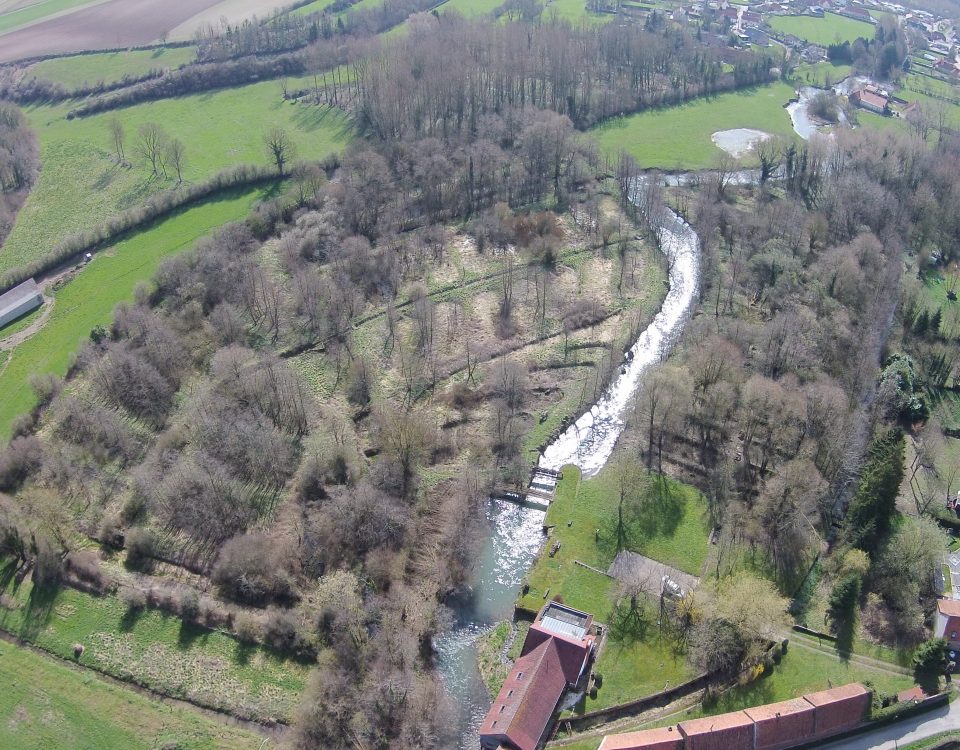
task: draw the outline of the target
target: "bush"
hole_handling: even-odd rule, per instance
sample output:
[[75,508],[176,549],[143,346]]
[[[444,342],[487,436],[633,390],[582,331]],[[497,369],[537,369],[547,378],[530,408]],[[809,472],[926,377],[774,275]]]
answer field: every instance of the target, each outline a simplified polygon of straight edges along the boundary
[[136,612],[144,609],[147,603],[147,595],[139,589],[134,587],[125,587],[121,589],[119,596],[121,600],[125,605],[129,611]]
[[293,585],[286,561],[277,544],[262,534],[249,534],[232,538],[223,546],[212,573],[212,579],[223,595],[236,601],[261,606],[270,602],[288,602],[294,599]]
[[70,553],[66,560],[67,569],[71,572],[80,580],[102,590],[105,585],[105,580],[101,570],[98,558],[94,553],[87,551],[76,551]]
[[15,437],[0,456],[0,491],[11,492],[17,491],[30,476],[41,468],[43,461],[43,447],[39,439],[33,436]]
[[128,532],[125,539],[127,552],[126,559],[126,566],[132,569],[144,571],[152,568],[157,547],[156,539],[153,533],[143,528],[134,528]]
[[234,631],[238,639],[247,643],[255,643],[259,641],[262,635],[261,625],[259,619],[255,616],[246,612],[241,612],[235,617]]
[[948,662],[946,641],[942,638],[932,638],[919,645],[914,653],[912,662],[914,669],[918,674],[927,676],[940,674],[945,670]]
[[193,589],[187,589],[180,595],[178,607],[179,613],[184,621],[193,623],[198,621],[201,609],[199,594]]
[[281,651],[291,651],[297,646],[299,639],[296,617],[292,612],[276,609],[271,609],[263,621],[263,640],[270,646]]

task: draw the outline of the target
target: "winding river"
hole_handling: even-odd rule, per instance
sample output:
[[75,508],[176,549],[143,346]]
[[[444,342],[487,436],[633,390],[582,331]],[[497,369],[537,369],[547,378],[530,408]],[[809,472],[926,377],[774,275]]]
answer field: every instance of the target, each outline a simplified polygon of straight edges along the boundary
[[[458,745],[464,750],[479,748],[477,729],[491,702],[476,665],[476,642],[494,623],[512,618],[513,608],[523,579],[533,562],[544,539],[542,529],[545,512],[491,499],[486,514],[491,529],[476,568],[472,598],[456,610],[456,627],[435,640],[439,667],[449,692],[459,708],[459,726],[464,728]],[[627,408],[646,371],[665,357],[676,340],[693,307],[699,284],[699,240],[693,229],[676,214],[664,209],[658,234],[661,248],[669,263],[669,290],[659,311],[631,348],[632,356],[601,398],[544,450],[539,465],[556,470],[567,464],[576,464],[586,476],[595,475],[608,460],[625,425]]]

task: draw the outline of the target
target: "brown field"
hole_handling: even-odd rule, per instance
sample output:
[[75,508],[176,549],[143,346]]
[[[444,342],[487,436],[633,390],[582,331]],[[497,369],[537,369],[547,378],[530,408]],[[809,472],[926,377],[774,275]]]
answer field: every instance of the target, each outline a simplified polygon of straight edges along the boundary
[[11,32],[0,37],[0,63],[44,55],[97,49],[126,47],[154,42],[178,28],[178,36],[189,38],[196,27],[212,20],[206,11],[214,9],[217,17],[226,16],[233,22],[246,15],[265,15],[282,3],[277,0],[165,0],[109,0],[63,14]]

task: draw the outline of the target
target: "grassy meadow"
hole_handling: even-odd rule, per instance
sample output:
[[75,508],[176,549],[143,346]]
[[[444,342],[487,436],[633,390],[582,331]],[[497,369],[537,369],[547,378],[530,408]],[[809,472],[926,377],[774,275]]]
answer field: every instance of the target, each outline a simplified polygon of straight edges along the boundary
[[120,600],[112,596],[94,596],[67,588],[51,593],[35,591],[29,579],[16,587],[9,564],[1,570],[5,606],[0,611],[0,628],[64,659],[74,659],[74,644],[82,644],[86,649],[76,662],[121,679],[138,683],[165,694],[222,710],[232,709],[256,718],[291,718],[307,676],[308,665],[280,657],[263,648],[243,644],[227,634],[184,623],[177,617],[153,609],[131,614]]
[[84,85],[94,85],[101,81],[109,84],[120,80],[127,76],[136,77],[144,75],[155,69],[176,69],[195,60],[196,50],[193,46],[181,47],[163,47],[152,49],[97,53],[54,58],[34,64],[28,69],[27,74],[59,83],[69,89],[74,89]]
[[[68,105],[34,107],[26,111],[40,141],[43,170],[0,253],[0,273],[35,259],[70,234],[92,226],[118,212],[141,204],[149,194],[175,186],[175,175],[165,180],[153,177],[143,158],[137,155],[137,128],[148,122],[160,123],[171,138],[179,138],[185,145],[184,182],[200,182],[226,167],[243,163],[269,163],[262,137],[272,127],[286,128],[301,158],[319,158],[342,148],[352,135],[347,118],[337,110],[283,101],[278,81],[268,81],[237,88],[150,102],[81,119],[67,120]],[[126,156],[131,167],[117,165],[108,124],[115,117],[120,119],[126,131]],[[291,89],[312,85],[313,77],[288,79]]]
[[711,136],[714,132],[736,128],[752,128],[787,137],[794,137],[791,120],[784,106],[794,94],[794,89],[786,83],[778,82],[741,91],[725,93],[714,96],[699,98],[675,107],[653,109],[604,122],[591,130],[603,151],[614,155],[622,149],[634,156],[643,167],[670,169],[696,169],[713,167],[724,153],[712,143]]
[[4,643],[0,645],[0,681],[5,687],[0,693],[0,748],[42,748],[46,750],[153,750],[160,747],[174,747],[180,750],[256,750],[264,738],[240,727],[228,727],[186,707],[161,703],[27,649]]
[[0,440],[8,440],[13,419],[33,406],[35,399],[28,382],[31,375],[51,372],[62,376],[66,371],[72,354],[95,326],[109,323],[115,304],[131,298],[136,283],[150,278],[163,258],[189,248],[202,236],[218,226],[244,217],[255,200],[267,194],[259,190],[227,195],[177,212],[171,216],[97,254],[96,259],[77,276],[53,292],[55,307],[44,327],[14,349],[0,377],[0,391],[5,395],[0,401]]
[[777,31],[795,36],[811,43],[826,46],[847,41],[852,42],[857,38],[873,39],[875,28],[872,24],[831,13],[825,13],[821,19],[811,16],[772,16],[768,19],[771,27]]

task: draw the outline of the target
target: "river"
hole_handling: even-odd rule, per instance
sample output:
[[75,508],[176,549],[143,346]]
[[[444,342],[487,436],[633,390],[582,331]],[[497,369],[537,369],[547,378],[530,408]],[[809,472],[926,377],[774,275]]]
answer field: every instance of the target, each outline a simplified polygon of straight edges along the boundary
[[[456,610],[456,627],[435,640],[439,668],[449,693],[458,705],[461,750],[476,750],[479,746],[477,728],[492,702],[476,666],[476,641],[497,622],[510,619],[520,587],[543,542],[543,511],[521,507],[505,501],[491,499],[486,510],[490,532],[474,571],[473,596]],[[632,357],[597,402],[544,450],[540,466],[557,469],[575,463],[587,477],[596,474],[608,460],[625,425],[626,412],[645,372],[669,353],[693,307],[699,285],[699,240],[692,228],[677,215],[665,209],[659,233],[660,246],[669,263],[669,289],[661,309],[631,348]]]

